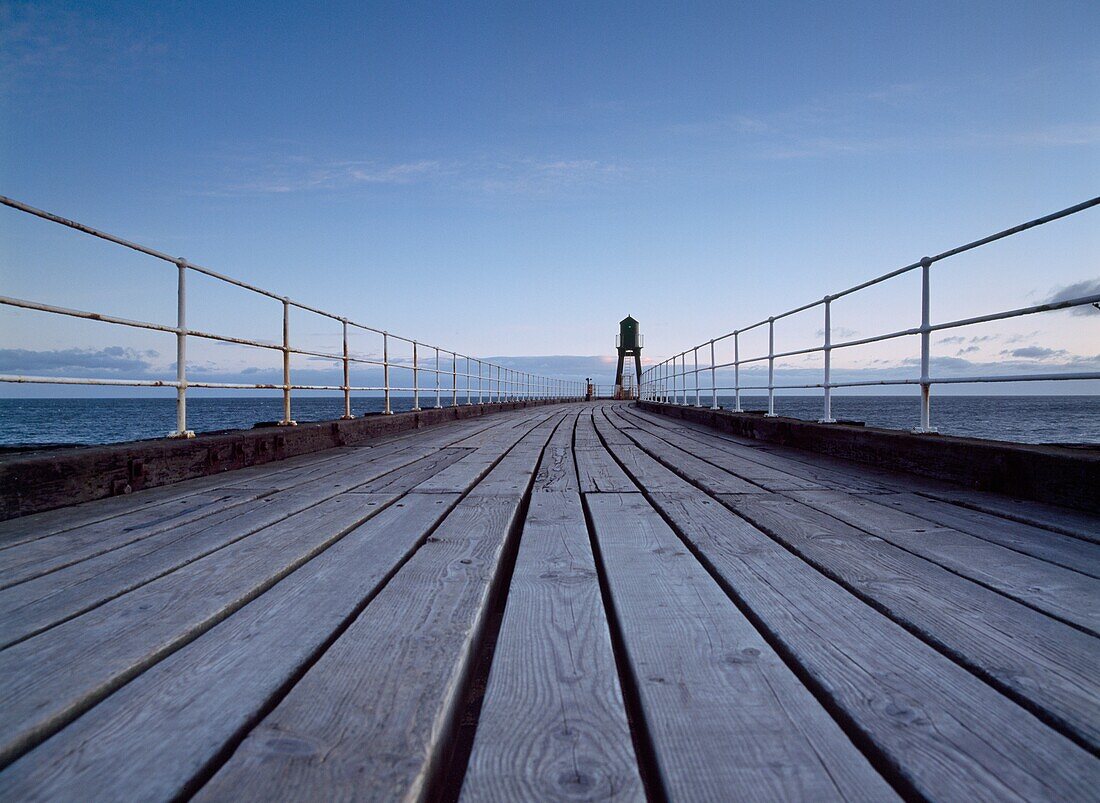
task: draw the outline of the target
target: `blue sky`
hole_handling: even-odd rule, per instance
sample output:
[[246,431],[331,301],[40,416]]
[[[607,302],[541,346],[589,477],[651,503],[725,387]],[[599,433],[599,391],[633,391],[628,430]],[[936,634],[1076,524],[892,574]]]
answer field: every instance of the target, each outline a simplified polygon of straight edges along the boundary
[[[505,355],[573,375],[608,369],[618,319],[630,312],[642,323],[649,357],[656,358],[965,241],[1094,196],[1100,186],[1100,7],[1095,3],[499,3],[487,4],[353,3],[56,3],[0,3],[0,192],[375,326],[476,354]],[[175,273],[167,266],[0,209],[0,275],[3,294],[171,324]],[[935,267],[932,318],[942,320],[1037,303],[1073,285],[1100,287],[1100,212],[1093,211]],[[0,373],[171,376],[172,338],[0,309]],[[1098,369],[1100,314],[1055,314],[937,337],[934,348],[941,372]],[[279,306],[201,280],[192,284],[191,325],[270,341],[279,338]],[[917,324],[920,306],[910,277],[837,307],[833,323],[854,338]],[[199,342],[191,350],[196,374],[227,378],[274,371],[271,355]],[[852,349],[837,360],[853,377],[912,371],[915,342]],[[816,343],[820,319],[802,315],[778,334],[780,349]],[[337,330],[304,316],[293,325],[306,348],[336,348]],[[331,367],[302,360],[297,376],[320,376]],[[52,389],[0,387],[0,394],[45,395]],[[375,354],[378,344],[365,338],[353,348]]]

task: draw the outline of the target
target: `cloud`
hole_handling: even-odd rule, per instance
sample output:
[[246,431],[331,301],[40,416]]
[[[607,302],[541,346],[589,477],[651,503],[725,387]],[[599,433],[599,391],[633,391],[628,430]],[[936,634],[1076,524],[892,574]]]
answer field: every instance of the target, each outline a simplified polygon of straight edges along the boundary
[[159,356],[158,352],[151,350],[142,351],[116,346],[99,349],[76,349],[36,351],[21,349],[0,349],[0,372],[9,373],[60,376],[70,372],[92,373],[96,376],[105,376],[117,374],[140,374],[143,378],[152,368],[152,360]]
[[[860,334],[858,330],[837,326],[833,326],[831,333],[833,339],[844,339],[855,338]],[[824,329],[818,329],[816,332],[816,338],[824,338]]]
[[1062,349],[1057,350],[1033,345],[1009,350],[1003,350],[1000,354],[1018,358],[1041,360],[1057,357],[1067,357],[1069,353]]
[[799,104],[762,113],[751,109],[671,125],[672,134],[707,139],[734,147],[742,158],[761,160],[798,160],[832,156],[978,150],[991,148],[1060,148],[1100,144],[1100,121],[1093,118],[1022,128],[995,128],[981,120],[974,126],[949,128],[934,124],[919,130],[899,124],[894,109],[908,117],[929,115],[938,102],[955,99],[962,87],[943,85],[935,88],[913,82],[891,84],[859,91],[825,93]]
[[393,164],[385,166],[373,166],[350,169],[349,175],[353,182],[373,184],[406,184],[440,172],[442,167],[439,161],[423,159],[413,162]]
[[[51,377],[73,376],[116,379],[155,380],[174,379],[175,363],[159,363],[159,353],[112,346],[101,349],[75,349],[34,351],[19,349],[0,349],[0,372]],[[961,356],[932,356],[931,366],[934,377],[949,377],[1041,373],[1061,371],[1100,371],[1100,355],[1080,355],[1036,345],[1005,351],[1001,360],[972,361]],[[486,356],[482,360],[532,374],[572,380],[590,379],[605,387],[614,381],[615,355],[548,355],[544,356]],[[188,362],[188,379],[193,382],[236,383],[278,387],[282,381],[281,366],[241,366],[223,367],[211,362]],[[855,364],[834,364],[832,374],[835,382],[877,381],[916,378],[919,372],[919,358],[911,357],[902,359],[874,358]],[[343,371],[337,361],[327,365],[320,359],[294,363],[291,376],[294,384],[340,386]],[[822,377],[820,366],[809,367],[794,360],[782,360],[776,366],[778,384],[820,384]],[[353,386],[380,387],[383,381],[381,366],[353,364],[350,371]],[[741,367],[742,386],[767,384],[767,366],[755,364]],[[391,367],[390,378],[393,386],[411,386],[411,371],[408,365]],[[427,369],[419,377],[422,393],[434,393],[434,376]],[[733,386],[733,372],[729,369],[717,369],[718,384]],[[50,395],[94,394],[91,388],[49,391]],[[440,384],[444,393],[450,389],[450,377],[445,364]],[[0,396],[18,395],[14,387],[0,383]],[[702,386],[710,383],[706,365],[700,367],[704,375]],[[656,356],[644,360],[643,369],[651,367]],[[459,393],[464,393],[463,377],[458,376]],[[626,362],[625,371],[633,371],[632,361]],[[470,384],[476,394],[476,375]],[[47,386],[37,386],[36,393]]]
[[[1089,296],[1100,295],[1100,278],[1094,278],[1085,280],[1053,290],[1050,296],[1040,303],[1052,304]],[[1075,307],[1069,309],[1070,314],[1077,316],[1095,315],[1100,313],[1096,306],[1089,304]]]
[[305,155],[281,153],[261,154],[231,150],[216,156],[228,178],[218,186],[202,190],[203,195],[230,196],[280,194],[423,185],[465,192],[546,195],[568,188],[599,185],[620,179],[630,172],[622,165],[590,158],[495,158],[482,157],[450,160],[419,158],[403,161],[364,159],[324,160]]

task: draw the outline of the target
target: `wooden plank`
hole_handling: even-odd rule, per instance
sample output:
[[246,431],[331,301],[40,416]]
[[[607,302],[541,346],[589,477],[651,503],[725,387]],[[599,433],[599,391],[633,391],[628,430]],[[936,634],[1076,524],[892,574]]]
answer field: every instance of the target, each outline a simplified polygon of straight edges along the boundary
[[83,716],[0,773],[0,797],[5,799],[166,800],[183,798],[199,772],[285,690],[340,628],[348,623],[458,500],[458,494],[411,495],[381,512],[206,633],[131,681]]
[[858,497],[832,491],[795,492],[786,495],[898,547],[1045,613],[1096,635],[1100,626],[1100,581],[1075,571],[1046,562],[950,528],[934,525],[923,519],[877,502],[877,498]]
[[948,490],[920,491],[926,495],[957,505],[1096,543],[1100,543],[1100,517],[1090,513],[1037,502],[988,493],[953,488]]
[[132,513],[114,517],[82,527],[31,541],[0,551],[0,589],[4,589],[163,532],[196,524],[200,526],[205,518],[212,516],[222,519],[236,515],[236,509],[259,498],[260,492],[215,490],[195,493],[179,499],[153,506],[143,506]]
[[860,733],[862,738],[916,795],[935,800],[1044,799],[1089,799],[1100,780],[1100,761],[920,639],[869,606],[724,507],[695,496],[652,494],[652,499],[786,651]]
[[877,502],[906,512],[921,518],[1017,551],[1100,579],[1100,546],[1082,539],[1021,522],[916,494],[900,493],[876,498]]
[[[630,735],[580,496],[574,491],[533,493],[525,524],[461,796],[463,800],[644,800],[644,794]],[[552,456],[549,448],[542,461]]]
[[736,493],[745,494],[768,494],[767,490],[738,477],[682,449],[678,448],[642,429],[624,424],[623,419],[612,414],[608,417],[612,425],[619,429],[641,448],[663,464],[708,492],[714,494]]
[[[518,494],[469,494],[267,717],[259,723],[196,796],[200,801],[245,796],[256,798],[304,798],[413,799],[423,796],[442,763],[475,648],[481,636],[493,587],[498,583],[509,537],[515,531],[522,500],[529,488]],[[545,444],[552,431],[542,426],[527,434],[520,445]],[[515,453],[532,457],[526,470],[533,475],[540,454],[520,447]],[[521,468],[502,460],[486,478]]]
[[979,676],[991,679],[999,688],[1079,740],[1100,748],[1100,685],[1095,670],[1100,641],[914,555],[793,500],[780,498],[756,499],[730,497],[724,498],[737,512],[861,598],[973,670]]
[[391,497],[382,499],[369,495],[343,494],[280,522],[32,638],[0,652],[0,697],[7,701],[5,716],[0,722],[0,765],[35,745],[140,672],[209,629],[378,512]]
[[541,456],[550,439],[564,419],[563,415],[559,414],[538,424],[525,435],[499,462],[487,476],[471,489],[470,496],[499,495],[511,497],[523,495],[532,484],[532,480],[539,465]]
[[619,623],[627,660],[634,677],[666,796],[674,800],[756,799],[761,800],[890,800],[896,796],[839,727],[648,503],[638,494],[598,494],[587,498],[615,617]]
[[533,488],[534,492],[576,492],[578,488],[577,471],[573,456],[573,434],[578,414],[574,413],[565,417],[554,432],[545,450],[536,475]]
[[408,492],[417,485],[428,480],[442,470],[468,455],[473,450],[468,448],[444,447],[414,462],[388,473],[354,489],[353,492],[360,493]]
[[855,492],[880,493],[897,490],[898,486],[885,485],[861,465],[817,454],[810,454],[769,444],[762,444],[733,436],[702,425],[632,409],[632,414],[657,426],[670,429],[699,442],[706,443],[742,458],[818,484],[823,487]]
[[0,591],[0,648],[6,647],[83,613],[266,528],[338,494],[339,490],[322,481],[297,488],[293,488],[174,529],[170,529],[22,584]]
[[574,445],[577,450],[586,449],[602,449],[603,447],[593,423],[593,409],[599,408],[585,408],[578,418],[575,430]]
[[735,455],[702,437],[693,438],[684,436],[673,430],[656,426],[649,418],[640,416],[634,408],[621,408],[614,411],[619,420],[632,422],[641,429],[701,459],[769,491],[808,490],[822,488],[819,483]]
[[[466,489],[479,482],[501,457],[503,453],[521,441],[525,435],[549,419],[548,415],[532,416],[525,417],[519,427],[501,428],[485,438],[481,442],[473,451],[427,480],[415,486],[415,490],[422,493],[449,493]],[[469,445],[470,441],[464,440],[457,443]]]
[[622,493],[635,492],[639,490],[615,461],[608,451],[601,445],[594,448],[578,448],[575,453],[581,492],[586,493]]

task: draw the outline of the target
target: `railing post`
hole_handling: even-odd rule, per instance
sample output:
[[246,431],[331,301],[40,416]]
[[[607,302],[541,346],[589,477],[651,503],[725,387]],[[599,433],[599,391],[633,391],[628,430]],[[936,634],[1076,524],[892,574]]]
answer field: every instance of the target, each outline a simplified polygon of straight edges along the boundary
[[712,401],[711,410],[719,410],[717,392],[716,375],[715,342],[712,338],[710,342],[711,383],[712,385]]
[[920,362],[921,366],[920,388],[921,394],[920,426],[913,431],[919,433],[933,433],[937,432],[936,428],[932,427],[930,421],[930,308],[930,267],[933,261],[928,257],[923,257],[920,262],[922,270],[922,281],[921,350]]
[[344,412],[341,418],[345,420],[353,419],[354,417],[351,413],[350,388],[350,368],[349,353],[348,330],[348,322],[346,318],[342,318],[343,368],[343,378]]
[[824,394],[824,404],[823,417],[819,423],[836,423],[831,413],[831,297],[827,295],[824,299],[824,343],[823,347],[824,359],[824,374],[823,378]]
[[388,348],[388,333],[383,332],[383,357],[384,379],[384,415],[392,415],[390,391]]
[[[466,406],[472,406],[471,393],[471,386],[470,357],[466,355],[465,359],[466,365],[465,374],[466,396]],[[480,393],[480,363],[479,365],[479,395]]]
[[701,407],[701,403],[699,381],[698,346],[693,348],[694,360],[694,371],[695,397],[695,407]]
[[413,402],[412,411],[417,412],[421,410],[419,403],[419,377],[418,354],[418,344],[414,339],[413,344]]
[[457,354],[452,351],[452,407],[457,407]]
[[296,424],[291,415],[291,385],[290,362],[291,357],[289,327],[289,299],[284,297],[283,303],[283,419],[279,422],[279,426],[295,426]]
[[686,378],[687,374],[686,365],[686,351],[680,354],[681,370],[681,376],[682,406],[688,406],[688,390],[686,384]]
[[436,399],[435,408],[438,409],[442,407],[441,400],[440,377],[440,351],[438,347],[435,347],[435,383]]
[[180,259],[176,262],[178,270],[177,299],[177,406],[177,416],[176,429],[168,435],[172,438],[190,439],[194,437],[194,432],[187,429],[186,402],[187,379],[186,374],[186,342],[187,338],[186,315],[186,278],[187,264],[185,260]]
[[776,417],[774,406],[774,318],[769,318],[769,346],[768,369],[768,410],[765,417]]
[[739,374],[740,370],[739,349],[739,332],[734,331],[734,368],[735,390],[735,403],[734,412],[742,413],[740,390]]

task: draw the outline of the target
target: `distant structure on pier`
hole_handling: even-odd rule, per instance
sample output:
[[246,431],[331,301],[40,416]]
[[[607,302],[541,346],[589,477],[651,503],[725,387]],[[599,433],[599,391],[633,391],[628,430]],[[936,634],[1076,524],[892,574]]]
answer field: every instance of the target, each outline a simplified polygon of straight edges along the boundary
[[[620,329],[617,340],[618,361],[615,382],[615,399],[635,398],[641,383],[641,361],[640,357],[643,344],[643,337],[639,329],[638,321],[629,315],[620,322]],[[629,381],[624,384],[624,361],[626,356],[633,356],[635,363],[635,377],[628,377]]]

